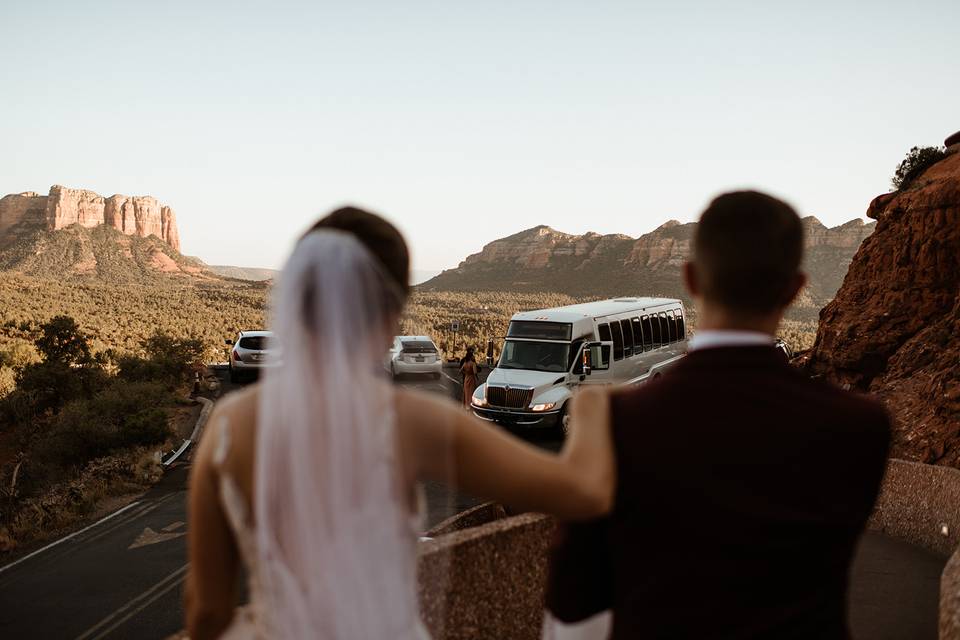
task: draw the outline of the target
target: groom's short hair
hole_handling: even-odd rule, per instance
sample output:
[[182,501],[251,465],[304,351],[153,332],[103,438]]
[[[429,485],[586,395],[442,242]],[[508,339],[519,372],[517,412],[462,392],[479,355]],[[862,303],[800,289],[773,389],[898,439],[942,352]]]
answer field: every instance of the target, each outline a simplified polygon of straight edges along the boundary
[[737,191],[723,194],[714,199],[703,213],[695,232],[693,263],[698,283],[704,299],[734,311],[745,313],[768,313],[789,304],[791,291],[803,257],[803,228],[800,218],[790,205],[769,195],[754,191]]

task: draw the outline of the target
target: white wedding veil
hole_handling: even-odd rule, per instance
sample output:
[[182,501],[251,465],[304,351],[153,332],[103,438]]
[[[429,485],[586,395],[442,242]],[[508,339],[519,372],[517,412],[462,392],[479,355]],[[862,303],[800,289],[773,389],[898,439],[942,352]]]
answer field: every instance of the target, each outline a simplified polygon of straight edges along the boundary
[[265,372],[260,396],[255,471],[255,507],[259,581],[263,592],[263,614],[273,637],[339,639],[420,637],[412,634],[420,626],[416,596],[416,531],[412,531],[410,500],[403,489],[396,457],[393,393],[383,374],[383,363],[405,295],[374,255],[352,234],[334,230],[315,230],[300,240],[276,284],[271,306],[272,326],[282,352],[282,365]]

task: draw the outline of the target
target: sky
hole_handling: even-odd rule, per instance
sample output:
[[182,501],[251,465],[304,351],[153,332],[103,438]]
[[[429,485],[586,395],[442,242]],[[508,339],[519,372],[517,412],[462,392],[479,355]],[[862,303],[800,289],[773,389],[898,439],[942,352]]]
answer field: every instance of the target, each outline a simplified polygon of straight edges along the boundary
[[960,1],[850,2],[563,2],[181,2],[1,0],[0,16],[0,194],[46,190],[53,184],[130,195],[153,195],[177,212],[183,252],[213,264],[280,268],[298,234],[319,216],[342,204],[356,204],[383,214],[399,226],[411,245],[415,270],[448,269],[490,241],[543,223],[565,232],[644,234],[670,219],[692,222],[714,194],[745,186],[769,191],[831,227],[863,215],[871,198],[887,190],[895,167],[912,145],[937,145],[959,128]]

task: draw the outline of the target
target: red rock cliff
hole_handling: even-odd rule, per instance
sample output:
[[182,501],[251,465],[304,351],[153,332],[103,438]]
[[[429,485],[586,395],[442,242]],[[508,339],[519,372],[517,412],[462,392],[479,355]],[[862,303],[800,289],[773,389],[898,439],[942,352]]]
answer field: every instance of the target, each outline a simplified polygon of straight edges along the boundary
[[52,232],[74,224],[91,227],[107,224],[126,234],[144,237],[154,234],[179,252],[180,243],[175,214],[170,207],[161,205],[154,197],[115,195],[105,198],[91,191],[75,189],[54,185],[47,196],[41,196],[35,193],[12,194],[0,199],[0,243],[23,226],[41,226]]
[[808,362],[809,369],[841,385],[874,393],[884,401],[896,420],[893,456],[960,467],[960,153],[953,153],[928,169],[903,191],[878,196],[871,204],[866,215],[877,220],[876,230],[862,243],[834,300],[822,310],[817,338]]

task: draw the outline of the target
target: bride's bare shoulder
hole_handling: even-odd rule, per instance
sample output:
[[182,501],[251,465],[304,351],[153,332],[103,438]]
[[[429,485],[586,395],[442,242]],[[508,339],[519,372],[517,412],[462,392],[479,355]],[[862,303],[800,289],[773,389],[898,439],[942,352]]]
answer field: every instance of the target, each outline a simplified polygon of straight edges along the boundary
[[231,451],[249,451],[252,447],[255,440],[256,419],[258,412],[260,389],[260,384],[254,384],[228,394],[218,400],[204,430],[204,435],[211,434],[213,438],[203,438],[209,440],[218,439],[224,437],[223,430],[228,429]]

